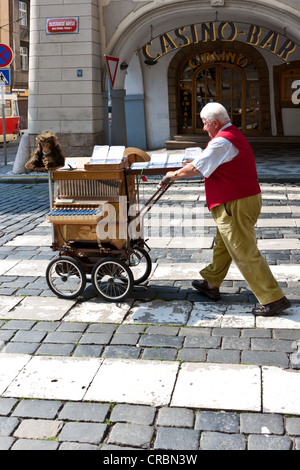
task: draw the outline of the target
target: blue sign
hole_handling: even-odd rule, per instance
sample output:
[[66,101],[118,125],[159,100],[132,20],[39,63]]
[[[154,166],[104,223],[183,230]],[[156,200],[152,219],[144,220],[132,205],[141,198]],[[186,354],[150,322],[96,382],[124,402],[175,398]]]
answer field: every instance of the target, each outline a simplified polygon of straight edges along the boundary
[[4,85],[5,86],[10,86],[11,84],[11,70],[9,69],[0,69],[0,86]]
[[0,44],[0,67],[7,67],[12,62],[13,56],[13,52],[11,48],[5,44]]

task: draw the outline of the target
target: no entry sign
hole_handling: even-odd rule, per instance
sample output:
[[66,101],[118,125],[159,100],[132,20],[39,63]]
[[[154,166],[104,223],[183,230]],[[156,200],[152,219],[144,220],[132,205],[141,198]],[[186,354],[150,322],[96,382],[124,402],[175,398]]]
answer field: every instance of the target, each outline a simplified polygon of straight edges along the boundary
[[9,66],[12,61],[13,57],[13,53],[10,47],[4,44],[0,44],[0,67],[5,67]]

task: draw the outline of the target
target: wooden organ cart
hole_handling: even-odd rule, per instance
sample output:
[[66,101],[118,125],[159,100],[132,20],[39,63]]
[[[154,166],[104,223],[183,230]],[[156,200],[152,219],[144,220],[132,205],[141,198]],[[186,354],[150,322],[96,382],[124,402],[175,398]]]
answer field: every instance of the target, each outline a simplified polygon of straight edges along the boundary
[[[50,211],[47,215],[47,220],[52,223],[53,240],[52,249],[60,253],[49,264],[46,271],[46,280],[51,290],[60,297],[69,299],[79,297],[85,289],[88,274],[98,295],[107,300],[120,301],[130,295],[135,284],[143,283],[151,273],[152,265],[148,247],[141,231],[141,218],[165,192],[171,184],[159,185],[157,190],[139,213],[139,207],[132,216],[130,209],[139,203],[139,186],[141,175],[164,174],[168,171],[181,167],[181,164],[151,164],[149,155],[141,150],[134,148],[122,148],[122,158],[118,160],[105,159],[77,159],[77,168],[73,170],[71,165],[49,172],[50,204]],[[128,228],[131,222],[138,229],[133,235]]]

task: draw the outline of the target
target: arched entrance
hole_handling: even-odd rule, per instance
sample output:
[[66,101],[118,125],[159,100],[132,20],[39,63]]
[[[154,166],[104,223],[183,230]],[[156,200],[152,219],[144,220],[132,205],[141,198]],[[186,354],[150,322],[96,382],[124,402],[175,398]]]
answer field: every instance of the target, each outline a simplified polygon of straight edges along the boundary
[[[217,41],[204,46],[192,45],[182,49],[173,59],[170,64],[169,73],[170,128],[172,137],[177,134],[190,134],[195,135],[203,133],[202,124],[199,114],[204,105],[212,101],[221,102],[226,108],[233,123],[247,135],[271,134],[269,83],[267,66],[260,53],[250,46],[241,43],[225,41]],[[176,102],[176,128],[174,124],[174,102]],[[175,83],[175,90],[171,85]]]

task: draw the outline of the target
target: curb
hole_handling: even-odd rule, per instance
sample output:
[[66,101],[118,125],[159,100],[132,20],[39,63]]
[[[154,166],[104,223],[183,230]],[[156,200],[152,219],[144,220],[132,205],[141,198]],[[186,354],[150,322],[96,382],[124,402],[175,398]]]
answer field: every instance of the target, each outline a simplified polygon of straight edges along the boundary
[[48,183],[48,177],[40,177],[34,176],[36,177],[18,176],[20,177],[15,176],[17,177],[0,177],[0,183],[7,184],[29,184],[44,183]]
[[[8,177],[2,176],[4,177],[0,177],[0,184],[33,184],[48,183],[48,176],[24,176]],[[300,177],[293,175],[283,177],[271,177],[273,176],[265,177],[258,177],[260,183],[281,184],[287,183],[292,184],[300,184]],[[184,182],[188,181],[192,184],[197,184],[204,181],[202,177],[197,177],[192,179],[188,178],[182,178],[180,181]],[[145,184],[154,184],[159,183],[161,179],[150,179]],[[179,180],[174,184],[180,184]]]

